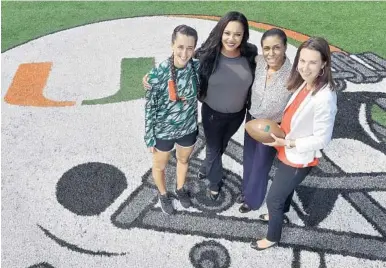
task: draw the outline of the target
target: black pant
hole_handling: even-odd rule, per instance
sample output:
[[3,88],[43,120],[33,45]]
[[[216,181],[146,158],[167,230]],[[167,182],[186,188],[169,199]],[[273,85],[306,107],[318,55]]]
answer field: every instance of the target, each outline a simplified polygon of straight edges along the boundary
[[289,210],[289,206],[295,189],[305,178],[313,167],[298,168],[292,167],[285,164],[280,161],[267,197],[267,204],[269,216],[269,221],[267,239],[270,241],[277,242],[281,239],[282,228],[284,213]]
[[213,191],[219,191],[223,175],[222,156],[225,151],[229,141],[236,132],[244,120],[246,108],[243,108],[240,112],[234,113],[224,113],[218,112],[212,109],[205,103],[202,104],[202,119],[205,137],[206,139],[206,157],[200,169],[201,173],[206,175],[210,183],[209,189]]

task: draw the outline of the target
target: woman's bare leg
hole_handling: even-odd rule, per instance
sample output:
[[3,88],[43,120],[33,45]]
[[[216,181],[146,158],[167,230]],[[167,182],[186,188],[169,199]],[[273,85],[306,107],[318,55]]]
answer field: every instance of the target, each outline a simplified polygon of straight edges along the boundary
[[169,160],[170,154],[170,152],[162,152],[155,149],[153,153],[153,162],[152,173],[154,181],[161,195],[164,195],[166,192],[165,171],[165,169]]
[[190,147],[183,147],[177,144],[176,147],[177,168],[176,172],[177,174],[177,188],[178,190],[182,188],[185,183],[186,179],[186,175],[188,170],[188,166],[189,158],[193,150],[194,146],[194,145]]

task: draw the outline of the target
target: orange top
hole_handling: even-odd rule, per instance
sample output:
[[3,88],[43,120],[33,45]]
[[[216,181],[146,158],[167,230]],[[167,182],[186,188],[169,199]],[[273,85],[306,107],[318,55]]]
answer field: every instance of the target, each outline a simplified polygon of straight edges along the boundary
[[[309,93],[310,92],[306,90],[306,85],[298,94],[293,101],[286,109],[283,116],[281,124],[282,129],[286,135],[290,132],[290,125],[292,118],[296,111]],[[285,148],[284,146],[276,147],[278,151],[277,155],[279,160],[285,164],[294,167],[299,168],[303,167],[316,166],[319,162],[318,158],[314,158],[314,160],[306,165],[298,164],[291,163],[286,157],[285,152]]]

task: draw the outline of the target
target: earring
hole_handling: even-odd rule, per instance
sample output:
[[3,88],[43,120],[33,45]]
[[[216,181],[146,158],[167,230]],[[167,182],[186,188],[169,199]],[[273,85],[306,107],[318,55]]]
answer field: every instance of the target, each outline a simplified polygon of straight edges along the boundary
[[322,68],[322,74],[319,74],[319,76],[323,76],[324,74],[324,68]]

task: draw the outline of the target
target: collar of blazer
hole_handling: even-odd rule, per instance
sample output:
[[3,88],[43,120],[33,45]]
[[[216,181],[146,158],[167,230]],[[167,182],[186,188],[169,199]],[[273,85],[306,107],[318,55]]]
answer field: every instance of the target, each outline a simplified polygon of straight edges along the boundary
[[[286,106],[285,109],[286,110],[293,101],[294,101],[296,97],[299,93],[304,87],[306,84],[306,82],[303,82],[301,86],[293,93]],[[310,101],[312,92],[311,90],[307,95],[305,99],[302,102],[296,112],[297,113],[299,111]]]
[[[303,82],[301,86],[293,93],[288,102],[284,110],[285,111],[294,100],[299,93],[304,87],[306,84],[306,82]],[[297,110],[296,114],[299,111],[311,100],[312,96],[312,91],[310,91]],[[327,85],[326,83],[319,91],[323,90]]]

